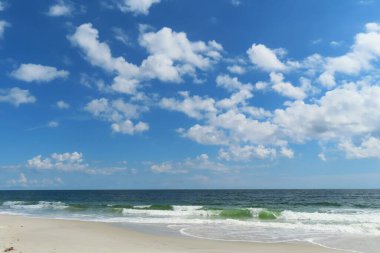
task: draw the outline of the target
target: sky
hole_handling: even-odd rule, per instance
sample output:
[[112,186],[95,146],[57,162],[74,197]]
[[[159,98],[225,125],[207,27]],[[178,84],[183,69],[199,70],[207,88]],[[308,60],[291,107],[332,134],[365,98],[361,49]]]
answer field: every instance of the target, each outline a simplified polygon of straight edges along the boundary
[[63,0],[0,0],[0,189],[203,189],[228,188],[232,189],[315,188],[380,188],[380,13],[380,1],[364,0],[277,1],[233,0],[206,1],[196,0],[105,0],[85,1]]

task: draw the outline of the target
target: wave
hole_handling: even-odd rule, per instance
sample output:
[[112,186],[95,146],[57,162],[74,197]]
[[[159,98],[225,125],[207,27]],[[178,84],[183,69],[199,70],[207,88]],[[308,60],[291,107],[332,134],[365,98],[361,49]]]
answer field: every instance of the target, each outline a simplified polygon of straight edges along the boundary
[[246,209],[224,209],[226,210],[222,210],[219,214],[220,217],[224,218],[241,219],[248,219],[253,217],[252,213],[250,210]]
[[38,201],[39,202],[15,201],[5,201],[2,205],[2,206],[7,207],[11,209],[29,209],[33,210],[46,209],[54,209],[56,210],[68,208],[69,206],[62,202]]

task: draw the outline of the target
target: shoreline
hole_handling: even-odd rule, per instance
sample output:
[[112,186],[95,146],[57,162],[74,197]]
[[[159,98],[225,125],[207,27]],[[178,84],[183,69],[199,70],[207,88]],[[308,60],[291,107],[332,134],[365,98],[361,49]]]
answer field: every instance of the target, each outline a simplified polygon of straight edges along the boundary
[[80,221],[59,219],[39,218],[1,214],[0,217],[0,238],[1,252],[12,247],[14,249],[8,252],[36,253],[49,253],[53,252],[58,253],[98,253],[102,252],[107,253],[131,252],[138,253],[162,253],[166,252],[201,253],[253,252],[268,253],[335,253],[344,251],[330,249],[315,245],[288,243],[265,243],[243,242],[211,240],[185,236],[171,236],[167,234],[144,233],[140,231],[133,230],[128,227],[109,223],[88,221]]

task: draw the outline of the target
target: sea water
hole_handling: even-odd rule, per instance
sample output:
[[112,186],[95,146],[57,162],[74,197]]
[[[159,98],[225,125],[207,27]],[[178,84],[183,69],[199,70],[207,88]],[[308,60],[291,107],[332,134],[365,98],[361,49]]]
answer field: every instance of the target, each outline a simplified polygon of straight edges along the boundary
[[68,219],[129,224],[152,224],[156,227],[165,227],[187,236],[216,240],[245,241],[267,243],[311,243],[326,247],[345,250],[352,252],[380,253],[380,190],[103,190],[75,191],[0,191],[0,213],[61,219]]

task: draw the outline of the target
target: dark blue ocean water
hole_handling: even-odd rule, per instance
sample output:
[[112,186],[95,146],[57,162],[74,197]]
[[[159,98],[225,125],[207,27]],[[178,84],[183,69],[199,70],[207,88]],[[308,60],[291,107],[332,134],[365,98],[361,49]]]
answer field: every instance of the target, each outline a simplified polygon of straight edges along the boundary
[[257,242],[297,242],[312,243],[333,248],[348,249],[354,252],[364,252],[369,253],[380,252],[380,190],[100,190],[78,191],[0,191],[0,213],[66,219],[70,219],[128,224],[155,224],[175,230],[184,235],[211,239],[252,241]]
[[59,201],[69,204],[80,204],[92,206],[112,204],[119,205],[198,205],[214,207],[258,207],[283,210],[290,209],[297,209],[326,207],[357,208],[380,208],[380,190],[74,190],[52,191],[0,191],[0,201],[24,201],[29,202],[48,201],[52,202]]

